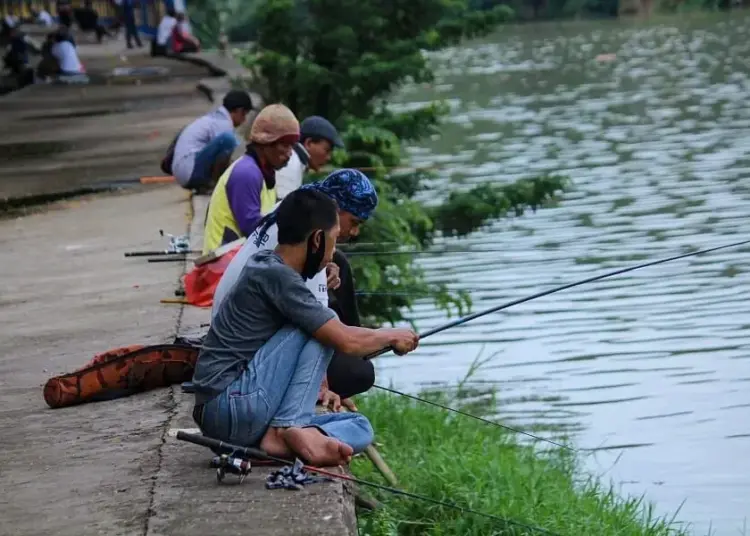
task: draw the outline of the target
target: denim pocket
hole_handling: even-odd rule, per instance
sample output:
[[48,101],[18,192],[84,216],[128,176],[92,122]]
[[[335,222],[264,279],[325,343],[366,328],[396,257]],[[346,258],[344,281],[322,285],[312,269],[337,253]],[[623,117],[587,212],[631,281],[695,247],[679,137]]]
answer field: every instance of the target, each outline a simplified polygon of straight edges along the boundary
[[259,443],[270,421],[269,406],[265,394],[259,389],[245,395],[237,394],[230,394],[228,398],[230,414],[230,434],[229,441],[236,444],[245,446]]

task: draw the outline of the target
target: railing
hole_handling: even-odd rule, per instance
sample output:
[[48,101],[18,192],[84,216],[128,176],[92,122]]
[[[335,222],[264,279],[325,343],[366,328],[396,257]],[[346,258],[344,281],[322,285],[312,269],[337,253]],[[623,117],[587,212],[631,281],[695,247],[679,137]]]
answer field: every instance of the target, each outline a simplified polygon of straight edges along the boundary
[[[136,3],[135,10],[136,24],[140,32],[149,35],[154,35],[159,22],[166,10],[168,4],[175,5],[174,0],[141,0]],[[32,18],[32,10],[39,11],[45,7],[57,22],[56,2],[52,1],[34,0],[0,0],[0,18],[10,14],[23,19]],[[117,6],[112,0],[93,0],[92,5],[105,25],[109,25],[117,18]],[[84,0],[72,0],[71,4],[73,8],[84,6]]]

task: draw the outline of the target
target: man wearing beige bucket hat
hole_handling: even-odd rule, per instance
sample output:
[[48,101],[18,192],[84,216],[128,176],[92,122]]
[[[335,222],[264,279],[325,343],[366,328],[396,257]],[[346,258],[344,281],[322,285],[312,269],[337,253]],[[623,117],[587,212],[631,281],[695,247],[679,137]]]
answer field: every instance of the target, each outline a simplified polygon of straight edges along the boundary
[[294,146],[300,138],[300,125],[291,110],[282,104],[272,104],[262,109],[251,126],[246,153],[232,164],[219,179],[211,197],[207,217],[203,250],[204,254],[220,246],[249,235],[256,227],[262,216],[270,212],[276,203],[275,172],[285,166],[289,160]]

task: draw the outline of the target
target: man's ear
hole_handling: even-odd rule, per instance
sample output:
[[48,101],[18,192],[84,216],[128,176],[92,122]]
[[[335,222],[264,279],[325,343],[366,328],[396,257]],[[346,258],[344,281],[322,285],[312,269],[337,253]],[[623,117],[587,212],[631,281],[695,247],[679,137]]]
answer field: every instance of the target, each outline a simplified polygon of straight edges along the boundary
[[321,239],[323,235],[323,231],[321,230],[314,230],[311,236],[312,238],[312,242],[315,248],[315,251],[319,251],[321,246]]

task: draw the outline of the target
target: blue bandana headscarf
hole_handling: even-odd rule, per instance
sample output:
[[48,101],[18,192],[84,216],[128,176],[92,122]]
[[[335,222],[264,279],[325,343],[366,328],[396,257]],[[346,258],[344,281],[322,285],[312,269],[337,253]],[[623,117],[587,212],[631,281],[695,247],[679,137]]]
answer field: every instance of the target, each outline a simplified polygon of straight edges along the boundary
[[340,209],[350,213],[361,220],[367,220],[375,209],[379,200],[374,187],[366,175],[355,169],[340,169],[327,176],[324,180],[304,185],[300,189],[315,189],[328,195],[336,201]]
[[[336,201],[339,208],[363,220],[367,220],[377,206],[378,198],[373,185],[366,175],[357,170],[351,169],[343,169],[333,172],[321,181],[303,185],[298,189],[315,189],[328,195]],[[276,223],[277,210],[274,210],[261,219],[258,225],[260,229],[256,243],[258,247],[262,238],[270,226]]]

